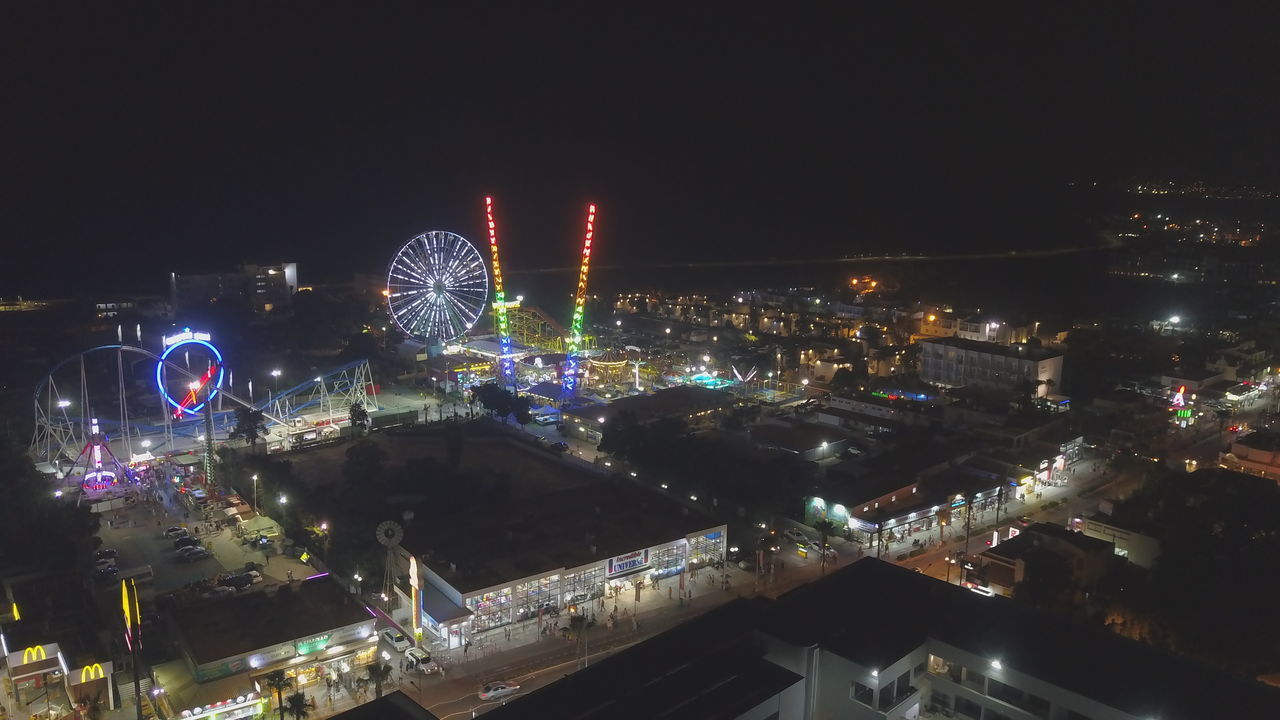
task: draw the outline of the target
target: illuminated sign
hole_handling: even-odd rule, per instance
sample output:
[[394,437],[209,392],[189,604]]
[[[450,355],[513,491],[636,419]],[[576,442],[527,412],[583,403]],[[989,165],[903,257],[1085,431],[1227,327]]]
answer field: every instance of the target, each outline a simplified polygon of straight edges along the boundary
[[1008,531],[1008,539],[1011,539],[1020,535],[1020,530],[1015,527],[1010,527]]
[[607,563],[607,575],[614,575],[642,568],[649,564],[649,549],[638,551],[610,558]]
[[178,716],[184,720],[197,720],[216,717],[220,720],[227,718],[253,717],[259,711],[253,707],[265,703],[265,699],[255,692],[251,692],[240,696],[204,706],[200,706],[187,710],[183,710]]
[[326,648],[332,637],[331,633],[316,636],[297,642],[295,648],[299,655],[305,655],[320,651]]
[[163,344],[166,348],[172,345],[186,342],[197,341],[209,342],[212,336],[208,333],[194,332],[187,328],[183,332],[170,336],[164,337]]
[[19,610],[18,604],[14,601],[12,604],[12,612],[13,620],[17,621],[21,620],[21,616]]
[[1184,398],[1186,387],[1184,386],[1179,386],[1178,390],[1171,399],[1171,406],[1180,408],[1185,406],[1185,396]]
[[95,663],[81,669],[80,682],[84,683],[90,680],[103,679],[105,676],[101,663]]
[[[156,384],[164,400],[175,409],[175,416],[180,417],[184,414],[195,414],[209,402],[219,391],[222,385],[225,372],[224,362],[220,352],[210,341],[211,335],[207,333],[193,332],[187,327],[183,332],[164,338],[165,349],[156,366],[155,376]],[[181,402],[171,396],[165,383],[163,370],[165,363],[174,351],[190,344],[200,345],[208,350],[214,357],[214,361],[203,375],[196,382],[197,387],[191,388]],[[205,396],[203,402],[199,402],[199,396],[203,392]]]
[[28,664],[33,662],[47,660],[47,655],[43,645],[27,647],[23,652],[23,664]]

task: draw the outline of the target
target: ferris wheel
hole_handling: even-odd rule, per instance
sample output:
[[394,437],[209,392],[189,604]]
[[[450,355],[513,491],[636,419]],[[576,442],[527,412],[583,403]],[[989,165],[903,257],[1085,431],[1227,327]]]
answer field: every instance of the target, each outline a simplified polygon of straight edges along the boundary
[[422,340],[433,339],[448,343],[466,333],[478,320],[488,301],[488,274],[484,258],[470,242],[455,233],[443,231],[429,231],[412,238],[393,257],[388,272],[387,288],[388,308],[397,325],[409,335]]

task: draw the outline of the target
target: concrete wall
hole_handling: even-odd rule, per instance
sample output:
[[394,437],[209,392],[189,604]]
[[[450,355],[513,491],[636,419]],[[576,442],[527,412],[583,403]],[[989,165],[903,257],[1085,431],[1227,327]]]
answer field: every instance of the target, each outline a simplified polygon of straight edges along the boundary
[[1127,558],[1129,562],[1144,568],[1152,568],[1160,554],[1160,543],[1155,538],[1092,518],[1086,518],[1082,532],[1089,537],[1093,537],[1112,542],[1119,554]]

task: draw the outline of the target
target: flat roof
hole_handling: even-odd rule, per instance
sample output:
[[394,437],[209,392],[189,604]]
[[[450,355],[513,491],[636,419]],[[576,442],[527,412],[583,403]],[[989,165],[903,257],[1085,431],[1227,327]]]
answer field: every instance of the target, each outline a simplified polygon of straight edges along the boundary
[[739,599],[603,660],[486,713],[487,718],[555,718],[579,720],[628,720],[635,718],[674,720],[733,720],[777,694],[804,680],[801,676],[764,659],[764,650],[752,642],[750,631],[758,612],[755,602]]
[[1273,452],[1280,450],[1280,434],[1269,430],[1259,430],[1249,433],[1242,437],[1238,437],[1234,442],[1249,448]]
[[752,442],[797,453],[804,453],[820,448],[825,444],[832,444],[845,441],[846,437],[838,431],[821,425],[806,423],[798,423],[789,425],[767,422],[751,426],[749,432]]
[[956,337],[922,339],[921,343],[947,346],[970,351],[994,355],[1039,361],[1062,356],[1060,351],[1042,347],[1034,347],[1021,343],[1010,345],[970,340]]
[[911,570],[866,557],[841,570],[783,596],[761,624],[762,629],[798,646],[819,645],[867,667],[885,667],[928,640],[936,640],[984,658],[998,658],[1007,669],[1031,676],[1138,717],[1158,717],[1168,720],[1267,715],[1280,703],[1280,692],[1245,678],[1226,675],[1214,669],[1094,627],[1078,625],[1005,598],[986,597]]
[[636,395],[619,398],[607,404],[596,404],[564,411],[565,415],[580,417],[594,423],[599,422],[598,418],[604,417],[606,422],[625,414],[634,417],[636,421],[643,423],[658,419],[686,415],[707,410],[717,410],[732,406],[735,398],[729,393],[693,385],[684,385],[659,390],[651,394]]
[[[397,690],[378,698],[332,716],[332,720],[438,720],[437,716],[424,708],[401,691]],[[272,714],[267,712],[268,717]]]
[[322,634],[373,618],[365,606],[329,577],[320,577],[291,584],[273,592],[251,591],[223,599],[216,599],[180,607],[171,613],[178,631],[196,663],[200,665],[286,642]]

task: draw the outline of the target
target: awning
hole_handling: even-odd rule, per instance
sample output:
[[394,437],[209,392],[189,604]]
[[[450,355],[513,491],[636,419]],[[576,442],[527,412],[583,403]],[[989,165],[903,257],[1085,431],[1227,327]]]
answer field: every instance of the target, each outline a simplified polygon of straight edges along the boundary
[[198,454],[187,454],[189,455],[171,456],[168,460],[175,464],[185,466],[190,466],[201,463],[203,460],[203,456]]

